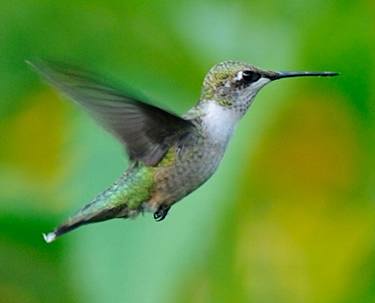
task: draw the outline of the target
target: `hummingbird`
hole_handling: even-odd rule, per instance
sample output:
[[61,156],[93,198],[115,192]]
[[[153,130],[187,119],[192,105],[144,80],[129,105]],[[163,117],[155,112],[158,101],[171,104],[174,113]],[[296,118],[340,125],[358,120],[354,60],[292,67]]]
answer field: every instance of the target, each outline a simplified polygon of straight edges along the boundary
[[235,61],[225,61],[214,66],[209,70],[204,79],[200,97],[196,105],[181,116],[153,105],[147,100],[140,100],[122,89],[116,87],[90,72],[60,63],[41,60],[36,60],[27,63],[51,85],[79,105],[123,144],[129,157],[129,164],[127,169],[112,185],[97,196],[51,232],[43,235],[45,242],[50,243],[58,237],[83,225],[108,220],[114,218],[133,218],[144,212],[151,212],[156,221],[162,221],[167,215],[172,206],[204,183],[214,174],[222,159],[228,144],[238,123],[252,104],[258,92],[270,82],[281,79],[294,77],[317,76],[325,77],[339,75],[334,72],[283,72],[264,70],[243,62]]

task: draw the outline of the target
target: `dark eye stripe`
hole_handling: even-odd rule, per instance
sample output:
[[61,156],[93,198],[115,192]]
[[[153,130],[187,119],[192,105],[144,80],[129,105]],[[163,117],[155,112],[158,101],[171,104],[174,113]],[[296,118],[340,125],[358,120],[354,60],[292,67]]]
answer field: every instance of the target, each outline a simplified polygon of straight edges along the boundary
[[242,72],[242,78],[244,82],[250,83],[255,82],[261,78],[261,75],[258,73],[253,71],[247,70],[246,70]]

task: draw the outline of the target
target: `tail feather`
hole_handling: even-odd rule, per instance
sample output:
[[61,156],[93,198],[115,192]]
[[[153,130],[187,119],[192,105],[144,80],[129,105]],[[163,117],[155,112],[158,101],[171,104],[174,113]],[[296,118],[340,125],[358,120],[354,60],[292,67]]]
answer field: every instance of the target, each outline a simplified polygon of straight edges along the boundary
[[[149,189],[153,184],[153,176],[147,167],[133,165],[110,187],[95,198],[64,223],[51,232],[43,235],[44,239],[47,243],[51,243],[58,237],[83,225],[115,218],[124,218],[133,217],[139,214],[142,210],[142,203],[149,199],[148,191],[139,193],[136,189],[140,188]],[[130,208],[128,204],[130,197],[132,202]]]
[[123,205],[107,209],[104,209],[94,213],[90,212],[90,206],[91,203],[87,205],[68,221],[59,226],[53,231],[49,233],[43,235],[45,242],[50,243],[56,240],[56,238],[73,230],[83,225],[104,221],[113,218],[127,218],[128,208]]

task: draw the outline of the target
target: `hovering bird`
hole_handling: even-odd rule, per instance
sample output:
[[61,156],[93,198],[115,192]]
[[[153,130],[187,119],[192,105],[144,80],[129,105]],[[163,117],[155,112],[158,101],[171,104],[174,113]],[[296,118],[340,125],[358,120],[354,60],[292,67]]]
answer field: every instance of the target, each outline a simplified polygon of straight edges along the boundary
[[119,140],[124,146],[130,158],[130,165],[115,183],[84,206],[74,215],[50,233],[43,235],[46,242],[50,243],[58,237],[83,225],[115,218],[130,218],[144,212],[151,212],[157,222],[165,218],[172,205],[180,200],[200,186],[213,175],[221,160],[238,121],[244,116],[260,89],[270,82],[284,78],[308,76],[336,76],[336,72],[277,72],[260,69],[252,65],[236,61],[226,61],[213,66],[204,78],[200,99],[197,104],[181,117],[143,101],[139,100],[85,71],[61,64],[39,60],[28,63],[53,86],[82,107]]

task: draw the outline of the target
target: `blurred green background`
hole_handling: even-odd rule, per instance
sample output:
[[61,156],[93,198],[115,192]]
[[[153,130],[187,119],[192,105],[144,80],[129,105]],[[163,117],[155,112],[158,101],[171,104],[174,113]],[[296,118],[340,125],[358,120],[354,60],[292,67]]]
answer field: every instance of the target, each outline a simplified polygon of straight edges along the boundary
[[[375,302],[375,89],[375,8],[374,1],[317,0],[305,1],[124,1],[112,0],[102,1],[0,0],[0,302],[154,302],[342,302]],[[331,70],[341,72],[341,77],[326,79],[290,79],[271,84],[261,92],[251,110],[240,124],[220,168],[211,180],[174,207],[165,221],[156,224],[149,214],[132,221],[114,220],[82,228],[47,246],[42,240],[41,233],[50,230],[117,178],[127,165],[121,146],[72,103],[65,101],[25,65],[24,60],[33,57],[52,58],[92,69],[144,93],[161,106],[182,114],[197,101],[204,75],[212,65],[226,59],[239,59],[267,69],[284,70]]]

